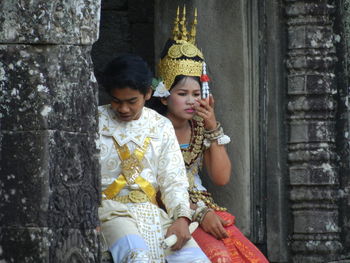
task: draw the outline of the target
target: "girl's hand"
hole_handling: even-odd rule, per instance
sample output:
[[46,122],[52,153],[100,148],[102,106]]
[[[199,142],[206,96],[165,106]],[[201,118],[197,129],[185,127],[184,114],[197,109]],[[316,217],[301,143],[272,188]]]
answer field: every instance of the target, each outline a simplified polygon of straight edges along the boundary
[[208,98],[204,99],[199,98],[195,100],[199,103],[194,105],[194,109],[195,108],[197,115],[203,118],[204,122],[205,129],[209,130],[213,130],[217,127],[216,116],[215,118],[214,107],[214,99],[212,95],[210,94]]
[[216,238],[219,239],[227,238],[229,236],[228,235],[224,227],[224,226],[228,224],[230,222],[227,222],[219,216],[213,211],[209,211],[205,216],[203,220],[200,224],[204,231],[211,234],[212,235]]

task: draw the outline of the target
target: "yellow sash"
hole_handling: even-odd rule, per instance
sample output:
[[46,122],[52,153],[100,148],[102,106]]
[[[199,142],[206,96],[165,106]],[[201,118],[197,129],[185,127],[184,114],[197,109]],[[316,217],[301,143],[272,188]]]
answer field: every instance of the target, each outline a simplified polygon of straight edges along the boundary
[[122,171],[118,178],[106,188],[103,192],[107,199],[111,199],[114,197],[128,184],[130,185],[135,183],[139,185],[142,190],[147,196],[152,203],[157,204],[156,199],[156,192],[153,185],[139,175],[143,171],[142,159],[143,159],[152,138],[147,137],[141,147],[137,147],[131,155],[129,149],[126,144],[120,146],[117,141],[113,138],[115,147],[122,162],[121,167],[122,167]]

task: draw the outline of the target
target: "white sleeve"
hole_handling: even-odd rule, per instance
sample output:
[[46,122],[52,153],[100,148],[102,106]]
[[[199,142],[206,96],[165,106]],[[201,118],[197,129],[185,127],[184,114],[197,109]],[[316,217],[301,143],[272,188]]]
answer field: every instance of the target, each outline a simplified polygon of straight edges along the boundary
[[167,122],[162,131],[163,133],[161,155],[159,160],[157,181],[158,181],[161,193],[161,199],[165,206],[170,217],[176,219],[179,217],[188,217],[191,221],[191,214],[188,190],[189,185],[186,173],[186,169],[184,163],[181,151],[172,124]]

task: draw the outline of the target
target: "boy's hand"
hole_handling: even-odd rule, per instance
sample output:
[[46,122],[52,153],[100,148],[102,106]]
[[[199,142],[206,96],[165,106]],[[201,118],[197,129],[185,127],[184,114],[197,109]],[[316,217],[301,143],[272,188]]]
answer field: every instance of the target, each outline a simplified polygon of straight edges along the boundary
[[166,237],[171,236],[169,235],[175,234],[177,237],[177,242],[170,248],[173,250],[178,250],[182,248],[191,237],[191,235],[189,231],[189,223],[190,223],[189,219],[188,219],[184,217],[180,217],[174,221],[172,225],[168,228],[166,235]]

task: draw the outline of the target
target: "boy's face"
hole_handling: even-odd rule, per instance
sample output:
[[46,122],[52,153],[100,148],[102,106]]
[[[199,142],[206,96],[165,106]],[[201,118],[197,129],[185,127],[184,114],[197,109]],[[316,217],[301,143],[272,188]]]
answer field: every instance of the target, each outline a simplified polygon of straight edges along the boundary
[[119,89],[112,89],[110,94],[112,98],[111,106],[118,120],[128,122],[133,120],[137,120],[141,115],[145,102],[150,99],[152,92],[150,88],[146,95],[142,94],[139,90],[137,90],[127,87]]

